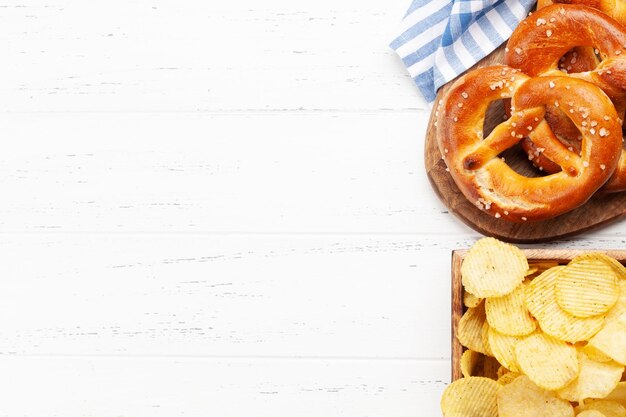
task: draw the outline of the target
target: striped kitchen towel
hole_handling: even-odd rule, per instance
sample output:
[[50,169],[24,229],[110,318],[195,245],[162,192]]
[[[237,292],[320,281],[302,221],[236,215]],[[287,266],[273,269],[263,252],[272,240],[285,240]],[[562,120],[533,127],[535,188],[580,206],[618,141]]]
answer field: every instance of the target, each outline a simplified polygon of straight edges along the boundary
[[425,99],[431,103],[435,100],[437,89],[468,69],[507,40],[520,21],[524,19],[534,4],[535,0],[414,0],[398,29],[399,35],[390,45],[400,57]]

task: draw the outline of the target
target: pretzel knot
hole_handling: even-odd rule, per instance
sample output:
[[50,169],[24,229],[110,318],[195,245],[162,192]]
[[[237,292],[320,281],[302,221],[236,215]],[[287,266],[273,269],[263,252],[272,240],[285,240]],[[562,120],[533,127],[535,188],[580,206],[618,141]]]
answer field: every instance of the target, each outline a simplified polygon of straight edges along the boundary
[[[584,80],[592,83],[604,91],[611,99],[619,115],[623,117],[626,106],[626,29],[614,19],[591,7],[576,5],[558,4],[541,9],[523,21],[513,33],[507,45],[505,63],[510,66],[519,69],[529,76],[560,76]],[[581,144],[579,140],[581,131],[587,131],[593,135],[600,132],[596,125],[603,119],[588,119],[580,126],[574,126],[569,119],[567,114],[581,111],[578,106],[569,105],[558,108],[548,105],[546,118],[552,128],[552,133],[545,130],[534,131],[521,144],[535,165],[549,173],[556,173],[562,168],[546,153],[537,152],[547,143],[559,142],[567,147],[579,152]],[[615,172],[604,187],[604,191],[619,191],[626,190],[626,153],[623,152]],[[567,73],[568,69],[583,72]],[[582,113],[587,113],[584,109],[590,106],[583,106]]]
[[588,6],[600,10],[613,18],[622,24],[626,25],[626,2],[623,0],[538,0],[537,5],[537,10],[555,3],[559,4],[575,4]]
[[[607,180],[617,165],[622,143],[621,128],[615,108],[605,93],[594,85],[583,80],[558,76],[530,77],[515,69],[505,66],[495,66],[476,70],[468,73],[456,81],[441,101],[437,110],[437,140],[440,150],[454,180],[465,196],[478,207],[496,217],[518,222],[542,220],[567,212],[585,203]],[[516,144],[528,133],[538,131],[553,136],[550,127],[544,118],[546,104],[561,106],[570,101],[578,108],[584,107],[586,113],[576,112],[567,115],[582,132],[581,154],[570,151],[557,140],[545,141],[543,152],[562,168],[559,172],[541,177],[526,177],[513,170],[499,155]],[[513,111],[510,118],[495,127],[487,137],[483,138],[483,125],[486,112],[490,102],[510,97]],[[581,125],[589,117],[602,122],[596,128],[602,133],[593,135]]]

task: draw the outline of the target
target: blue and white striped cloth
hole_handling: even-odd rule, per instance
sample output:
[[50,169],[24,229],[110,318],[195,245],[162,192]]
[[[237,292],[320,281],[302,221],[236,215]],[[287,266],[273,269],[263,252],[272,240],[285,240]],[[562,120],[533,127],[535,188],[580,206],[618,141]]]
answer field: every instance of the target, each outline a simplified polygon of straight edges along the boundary
[[414,0],[399,27],[399,35],[390,45],[400,57],[425,99],[432,103],[435,99],[437,89],[468,69],[507,40],[520,21],[524,19],[534,4],[535,0]]

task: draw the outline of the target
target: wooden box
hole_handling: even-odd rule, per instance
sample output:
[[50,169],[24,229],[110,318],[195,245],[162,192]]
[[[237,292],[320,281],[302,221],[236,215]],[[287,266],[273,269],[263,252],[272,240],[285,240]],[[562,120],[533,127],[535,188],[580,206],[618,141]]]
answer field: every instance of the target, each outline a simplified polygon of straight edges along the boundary
[[[463,303],[463,290],[461,272],[461,266],[463,258],[468,250],[454,250],[452,254],[452,312],[451,316],[452,320],[452,381],[456,380],[462,377],[460,366],[460,361],[464,348],[458,341],[455,335],[459,321],[465,310]],[[527,258],[530,265],[537,262],[548,261],[555,261],[561,264],[566,264],[577,255],[590,252],[602,252],[618,260],[623,264],[626,264],[626,250],[592,250],[546,249],[525,249],[523,251]]]

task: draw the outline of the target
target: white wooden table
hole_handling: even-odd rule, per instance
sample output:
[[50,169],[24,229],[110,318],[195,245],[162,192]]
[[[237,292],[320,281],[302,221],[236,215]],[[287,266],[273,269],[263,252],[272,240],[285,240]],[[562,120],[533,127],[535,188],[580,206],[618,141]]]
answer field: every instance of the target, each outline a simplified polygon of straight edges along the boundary
[[[449,251],[469,245],[479,236],[450,216],[431,191],[423,169],[422,148],[428,110],[387,44],[409,0],[127,1],[31,0],[0,2],[2,66],[0,81],[0,196],[0,416],[206,416],[227,417],[438,416],[440,394],[449,378],[450,318]],[[626,222],[558,245],[573,247],[625,247]]]

